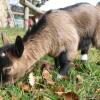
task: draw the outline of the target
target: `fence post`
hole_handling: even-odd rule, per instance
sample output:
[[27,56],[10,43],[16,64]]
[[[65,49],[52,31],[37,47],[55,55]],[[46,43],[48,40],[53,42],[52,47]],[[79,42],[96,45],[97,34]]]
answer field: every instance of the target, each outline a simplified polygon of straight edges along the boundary
[[25,30],[28,30],[29,24],[28,26],[29,16],[29,8],[25,6],[25,7],[24,11],[25,9],[24,15],[25,13],[24,18],[24,26]]

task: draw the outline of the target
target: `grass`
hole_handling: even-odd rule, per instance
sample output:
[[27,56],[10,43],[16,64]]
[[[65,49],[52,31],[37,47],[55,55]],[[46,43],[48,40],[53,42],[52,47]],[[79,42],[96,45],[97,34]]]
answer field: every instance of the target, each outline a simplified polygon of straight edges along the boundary
[[[0,33],[7,33],[8,36],[10,40],[10,42],[14,42],[15,39],[17,35],[23,36],[25,34],[25,30],[20,28],[10,28],[12,29],[8,28],[3,28],[1,29],[0,27]],[[2,45],[2,41],[0,41],[0,45]]]
[[[44,60],[47,60],[49,63],[54,64],[53,59],[52,57],[46,56],[40,60],[41,61],[37,63],[35,68],[33,72],[34,74],[34,76],[39,77],[39,79],[38,81],[32,89],[32,91],[25,91],[22,89],[18,87],[17,83],[13,84],[10,84],[6,86],[1,86],[0,91],[0,100],[4,99],[2,100],[63,100],[63,95],[60,96],[55,93],[55,90],[59,87],[64,87],[65,92],[73,91],[79,96],[80,100],[100,100],[100,55],[100,51],[96,50],[97,49],[92,48],[89,53],[89,61],[84,64],[83,64],[79,61],[79,57],[76,58],[73,64],[73,66],[70,70],[70,74],[69,79],[65,80],[58,80],[56,79],[57,71],[52,71],[53,81],[54,79],[55,85],[52,85],[45,83],[41,76],[41,72],[40,68],[41,64],[40,62]],[[0,29],[0,32],[5,32],[9,35],[11,42],[14,42],[16,35],[21,35],[22,37],[25,32],[24,30],[15,28],[14,29],[10,29],[6,28],[7,29]],[[82,77],[83,81],[81,84],[76,80],[77,75],[80,75]],[[20,81],[28,83],[27,82],[27,75]],[[0,43],[1,45],[1,41]],[[97,91],[98,89],[99,91]]]

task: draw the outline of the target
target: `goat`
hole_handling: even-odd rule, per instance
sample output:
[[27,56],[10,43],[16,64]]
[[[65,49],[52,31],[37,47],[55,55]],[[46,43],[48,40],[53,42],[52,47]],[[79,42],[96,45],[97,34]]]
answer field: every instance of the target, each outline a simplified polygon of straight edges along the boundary
[[62,76],[68,75],[68,71],[70,66],[70,64],[74,59],[79,49],[83,55],[84,54],[88,51],[90,44],[91,44],[97,48],[98,49],[100,49],[100,15],[96,7],[86,3],[80,3],[82,4],[77,4],[70,7],[66,7],[65,9],[60,9],[46,12],[46,13],[42,15],[42,16],[37,23],[33,25],[32,29],[27,31],[23,38],[19,36],[16,37],[15,43],[8,43],[8,41],[5,35],[3,35],[4,46],[0,48],[0,72],[2,75],[2,79],[3,83],[12,83],[17,81],[17,80],[25,75],[25,73],[29,72],[33,69],[32,65],[39,60],[43,56],[48,54],[56,59],[57,57],[60,66],[59,73]]

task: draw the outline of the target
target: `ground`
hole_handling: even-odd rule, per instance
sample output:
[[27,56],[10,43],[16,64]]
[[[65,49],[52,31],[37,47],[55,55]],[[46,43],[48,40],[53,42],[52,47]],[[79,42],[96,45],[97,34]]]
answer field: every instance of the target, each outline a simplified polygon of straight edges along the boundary
[[[78,57],[75,59],[70,70],[70,76],[67,78],[60,80],[59,81],[56,77],[58,73],[57,70],[53,70],[49,73],[43,76],[43,72],[41,69],[41,63],[44,63],[44,60],[48,62],[50,65],[48,66],[53,66],[54,64],[53,58],[46,56],[38,61],[36,65],[35,63],[35,67],[33,71],[33,75],[36,79],[35,83],[33,87],[29,85],[28,79],[28,75],[27,75],[16,83],[14,84],[10,84],[6,86],[0,86],[0,100],[95,100],[100,100],[100,51],[95,49],[96,48],[92,48],[89,53],[89,61],[84,64],[82,64]],[[21,35],[22,37],[24,33],[25,35],[25,31],[22,29],[16,29],[18,28],[10,29],[6,28],[4,29],[0,29],[0,32],[6,32],[9,36],[11,41],[14,42],[16,35]],[[51,78],[49,83],[47,77]],[[73,98],[73,94],[74,95],[74,99],[70,99],[72,98],[71,97]],[[1,40],[0,43],[2,46]],[[75,99],[75,95],[76,95],[76,99]],[[67,98],[71,98],[69,99]]]

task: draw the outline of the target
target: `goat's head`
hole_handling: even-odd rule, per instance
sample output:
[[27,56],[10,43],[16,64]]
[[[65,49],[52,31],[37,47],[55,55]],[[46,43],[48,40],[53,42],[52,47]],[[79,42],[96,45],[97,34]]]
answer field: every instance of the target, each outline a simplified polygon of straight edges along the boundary
[[24,46],[22,40],[23,39],[19,36],[16,37],[15,43],[11,44],[12,43],[9,43],[7,36],[4,34],[2,34],[3,44],[4,44],[3,47],[0,48],[0,70],[1,82],[6,83],[7,82],[11,82],[13,78],[13,76],[16,74],[12,72],[13,70],[12,71],[13,67],[13,64],[15,59],[20,59],[22,55],[24,50]]

